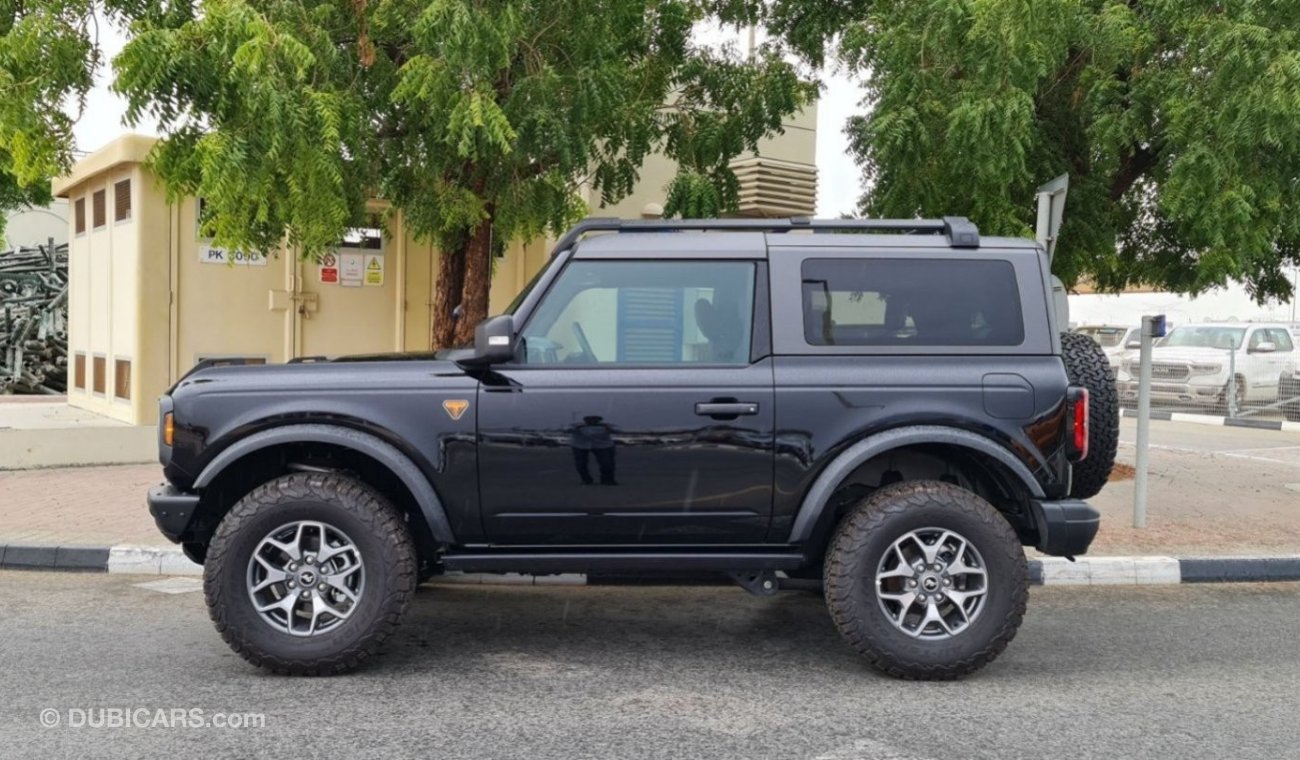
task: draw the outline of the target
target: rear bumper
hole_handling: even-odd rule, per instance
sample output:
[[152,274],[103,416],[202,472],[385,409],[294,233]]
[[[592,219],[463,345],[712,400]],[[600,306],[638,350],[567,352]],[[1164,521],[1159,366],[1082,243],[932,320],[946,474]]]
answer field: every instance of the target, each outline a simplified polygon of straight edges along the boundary
[[170,484],[163,483],[150,488],[147,498],[149,510],[162,534],[172,542],[179,543],[191,521],[200,499],[199,495],[182,491]]
[[1044,554],[1055,556],[1072,556],[1085,554],[1098,530],[1100,522],[1099,512],[1084,501],[1068,499],[1057,501],[1035,501],[1033,505],[1039,536],[1036,548]]

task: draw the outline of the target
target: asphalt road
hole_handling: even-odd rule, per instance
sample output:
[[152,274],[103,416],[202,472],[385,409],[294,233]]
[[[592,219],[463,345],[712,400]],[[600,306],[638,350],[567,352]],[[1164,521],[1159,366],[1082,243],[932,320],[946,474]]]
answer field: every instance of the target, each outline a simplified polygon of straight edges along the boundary
[[[246,665],[226,648],[208,622],[199,592],[168,595],[138,587],[143,577],[0,572],[0,757],[310,757],[549,758],[994,758],[1295,758],[1300,745],[1300,648],[1297,644],[1300,598],[1297,585],[1034,589],[1027,621],[1005,656],[977,676],[956,684],[901,683],[874,674],[840,642],[818,598],[801,592],[760,600],[731,588],[431,587],[423,589],[386,655],[358,673],[324,680],[268,676]],[[149,727],[156,709],[263,714],[263,728]],[[133,727],[90,727],[101,707],[130,711]],[[41,713],[53,708],[60,726],[42,727]]]

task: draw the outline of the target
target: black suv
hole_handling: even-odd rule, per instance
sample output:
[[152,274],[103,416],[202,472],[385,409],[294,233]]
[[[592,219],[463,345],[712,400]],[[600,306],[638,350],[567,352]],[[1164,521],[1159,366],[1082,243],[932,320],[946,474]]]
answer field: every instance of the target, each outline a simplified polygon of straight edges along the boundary
[[1114,457],[1115,398],[1105,358],[1091,340],[1058,333],[1046,255],[1030,240],[985,238],[962,217],[931,221],[859,220],[585,221],[560,240],[550,262],[505,313],[478,325],[474,347],[433,354],[359,356],[273,365],[198,366],[161,399],[161,460],[167,482],[149,492],[149,506],[162,532],[202,565],[209,612],[226,641],[248,661],[287,674],[325,674],[352,669],[389,638],[419,581],[444,572],[612,575],[678,579],[691,574],[729,576],[756,594],[820,580],[834,622],[850,644],[886,673],[906,678],[955,679],[993,660],[1015,634],[1026,608],[1028,576],[1022,544],[1053,555],[1083,554],[1097,531],[1099,514],[1082,501],[1103,485]]

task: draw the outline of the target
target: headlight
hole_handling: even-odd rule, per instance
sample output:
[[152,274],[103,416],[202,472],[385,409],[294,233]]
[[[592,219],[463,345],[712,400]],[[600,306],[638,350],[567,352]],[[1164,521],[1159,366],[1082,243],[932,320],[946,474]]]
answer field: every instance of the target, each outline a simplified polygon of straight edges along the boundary
[[1190,366],[1192,371],[1199,374],[1214,374],[1219,373],[1222,369],[1222,364],[1194,364]]

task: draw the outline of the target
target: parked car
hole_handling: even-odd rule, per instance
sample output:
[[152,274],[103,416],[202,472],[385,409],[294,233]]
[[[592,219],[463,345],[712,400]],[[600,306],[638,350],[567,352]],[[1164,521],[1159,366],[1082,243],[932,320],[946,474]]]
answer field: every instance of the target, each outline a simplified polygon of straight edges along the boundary
[[1139,339],[1140,326],[1106,325],[1089,325],[1076,328],[1074,332],[1090,337],[1098,343],[1106,356],[1112,377],[1116,376],[1126,355],[1131,351],[1129,344]]
[[[334,674],[359,665],[390,637],[419,580],[440,573],[726,573],[752,593],[770,595],[789,582],[822,580],[832,619],[849,644],[880,670],[907,679],[951,679],[973,672],[997,656],[1018,630],[1029,594],[1024,545],[1060,557],[1086,553],[1100,517],[1084,500],[1102,489],[1114,463],[1118,424],[1115,390],[1099,347],[1085,336],[1058,332],[1045,251],[1031,241],[981,237],[971,222],[956,217],[931,221],[854,220],[585,221],[561,240],[546,267],[509,310],[476,326],[474,347],[431,355],[383,355],[274,366],[199,366],[160,399],[160,457],[167,482],[150,491],[148,503],[162,533],[203,566],[206,598],[214,623],[236,653],[281,674]],[[806,229],[846,234],[784,234]]]
[[[1276,402],[1284,380],[1289,382],[1296,370],[1295,343],[1286,325],[1266,324],[1219,323],[1180,326],[1171,331],[1161,343],[1152,349],[1152,400],[1158,401],[1199,404],[1226,404],[1234,371],[1236,378],[1235,392],[1237,405],[1250,401]],[[1118,384],[1122,399],[1136,399],[1138,394],[1138,357],[1135,351],[1123,360]]]

